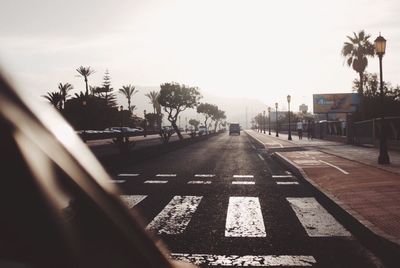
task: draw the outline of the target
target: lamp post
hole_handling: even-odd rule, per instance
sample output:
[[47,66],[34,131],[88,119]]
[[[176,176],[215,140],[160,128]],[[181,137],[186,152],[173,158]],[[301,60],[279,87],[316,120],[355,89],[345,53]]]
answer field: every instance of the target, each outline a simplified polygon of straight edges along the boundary
[[123,125],[123,106],[122,105],[118,107],[118,110],[121,114],[121,123],[120,124],[122,129]]
[[266,133],[265,122],[266,124],[265,119],[265,113],[266,113],[264,109],[263,114],[263,131],[264,135]]
[[271,126],[270,121],[271,115],[270,117],[271,107],[268,107],[268,119],[269,123],[268,121],[269,125],[269,135],[271,135]]
[[378,160],[378,164],[390,164],[390,162],[387,147],[386,128],[384,115],[385,117],[384,102],[383,81],[382,64],[382,60],[384,53],[385,55],[386,44],[386,40],[380,35],[374,40],[376,54],[377,54],[379,58],[380,76],[380,103],[381,123],[380,144],[380,148]]
[[87,121],[87,103],[85,98],[82,102],[82,104],[84,111],[83,110],[84,115],[84,119],[83,134],[83,139],[85,143],[86,141],[86,137]]
[[144,137],[148,136],[147,135],[147,125],[146,114],[146,110],[144,110]]
[[278,128],[278,103],[275,103],[276,113],[276,137],[279,137]]
[[292,140],[291,132],[291,128],[290,113],[290,106],[291,96],[289,95],[287,95],[288,109],[288,117],[289,125],[288,136],[288,140]]

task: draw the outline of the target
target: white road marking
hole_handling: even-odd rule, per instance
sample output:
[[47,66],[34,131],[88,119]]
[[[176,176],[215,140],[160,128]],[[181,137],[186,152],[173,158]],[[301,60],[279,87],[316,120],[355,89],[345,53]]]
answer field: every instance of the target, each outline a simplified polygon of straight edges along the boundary
[[140,175],[141,174],[118,174],[118,177],[136,177]]
[[313,256],[297,255],[241,255],[243,256],[235,255],[223,255],[201,254],[192,254],[172,253],[171,257],[176,260],[192,263],[196,265],[219,266],[256,266],[260,267],[279,266],[312,266],[317,263]]
[[215,177],[215,174],[195,174],[195,177]]
[[147,197],[147,195],[120,195],[120,197],[123,201],[129,208],[133,208],[135,206]]
[[110,183],[122,183],[126,182],[126,180],[109,180]]
[[209,181],[205,181],[197,180],[195,181],[190,181],[186,184],[210,184],[213,182]]
[[257,149],[256,148],[252,143],[251,146],[253,149]]
[[229,202],[226,221],[225,232],[225,237],[266,237],[266,233],[259,200],[259,198],[255,197],[230,197]]
[[272,178],[293,178],[293,175],[272,175]]
[[286,174],[293,174],[289,171],[285,171]]
[[330,214],[313,198],[286,198],[290,204],[300,222],[303,226],[309,236],[314,237],[321,237],[344,236],[352,236],[341,224],[337,222],[335,218]]
[[203,196],[174,196],[173,198],[155,218],[150,223],[146,228],[149,229],[157,230],[159,234],[179,234],[183,233],[190,221],[192,216],[196,210]]
[[347,175],[350,173],[344,170],[339,167],[325,161],[321,160],[319,160],[320,162],[330,166],[338,170]]
[[299,183],[295,181],[290,181],[288,182],[276,182],[276,184],[281,185],[298,185]]
[[143,183],[152,184],[164,184],[168,182],[167,180],[147,180]]
[[233,178],[254,178],[254,175],[233,175]]
[[232,184],[239,185],[253,185],[256,183],[253,181],[233,181]]
[[257,154],[260,159],[264,161],[264,158],[259,154]]
[[174,174],[157,174],[156,177],[175,177],[178,175]]

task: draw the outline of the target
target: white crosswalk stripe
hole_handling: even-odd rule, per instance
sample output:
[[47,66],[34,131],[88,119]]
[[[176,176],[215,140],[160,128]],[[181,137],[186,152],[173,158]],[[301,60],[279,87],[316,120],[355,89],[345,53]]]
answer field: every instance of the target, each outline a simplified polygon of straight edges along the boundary
[[183,233],[190,221],[199,204],[202,199],[202,196],[174,196],[173,198],[157,216],[150,223],[146,228],[149,229],[157,230],[159,234],[179,234]]
[[164,184],[168,182],[167,180],[147,180],[143,182],[146,184]]
[[233,178],[254,178],[254,175],[233,175]]
[[209,181],[196,180],[194,181],[189,181],[188,184],[210,184],[213,182]]
[[215,174],[195,174],[195,177],[215,177]]
[[293,175],[272,175],[272,178],[293,178]]
[[279,181],[275,183],[278,185],[298,185],[299,183],[295,181]]
[[147,197],[147,195],[120,195],[120,197],[123,201],[129,208],[133,208],[135,206]]
[[124,173],[122,174],[118,174],[118,177],[136,177],[140,175],[141,174],[130,174]]
[[330,214],[313,198],[286,198],[290,204],[300,222],[305,229],[308,235],[312,237],[321,237],[344,236],[352,236],[341,224],[336,221],[334,217]]
[[202,254],[192,254],[172,253],[171,256],[173,259],[192,263],[196,265],[221,266],[255,266],[259,267],[282,266],[312,266],[317,263],[313,256],[295,255],[245,255],[241,256],[237,255],[224,255]]
[[256,183],[253,181],[233,181],[232,184],[235,185],[253,185]]
[[266,233],[260,205],[259,198],[255,197],[230,197],[229,202],[226,221],[225,232],[225,237],[266,237]]
[[178,175],[176,174],[157,174],[156,177],[175,177]]

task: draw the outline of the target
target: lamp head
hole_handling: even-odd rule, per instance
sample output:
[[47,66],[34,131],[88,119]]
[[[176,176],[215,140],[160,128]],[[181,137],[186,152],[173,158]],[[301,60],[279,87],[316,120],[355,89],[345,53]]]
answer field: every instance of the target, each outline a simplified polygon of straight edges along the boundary
[[275,108],[278,109],[278,103],[275,103]]
[[287,95],[287,100],[289,104],[291,100],[291,96],[289,95]]
[[383,56],[385,54],[386,46],[386,39],[380,35],[375,39],[374,43],[375,51],[378,56]]

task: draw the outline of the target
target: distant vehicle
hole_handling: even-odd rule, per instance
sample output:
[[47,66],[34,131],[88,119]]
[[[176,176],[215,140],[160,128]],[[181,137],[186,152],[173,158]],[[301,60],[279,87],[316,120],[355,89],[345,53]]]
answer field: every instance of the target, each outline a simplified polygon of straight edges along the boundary
[[238,133],[236,134],[240,135],[241,128],[239,124],[235,123],[231,123],[229,127],[229,135],[231,135],[233,133]]
[[199,130],[198,133],[199,135],[208,134],[208,130],[207,127],[203,126],[199,126]]
[[124,127],[109,127],[111,128],[107,128],[103,131],[105,131],[109,133],[127,133],[131,134],[143,132],[144,131],[136,128]]

